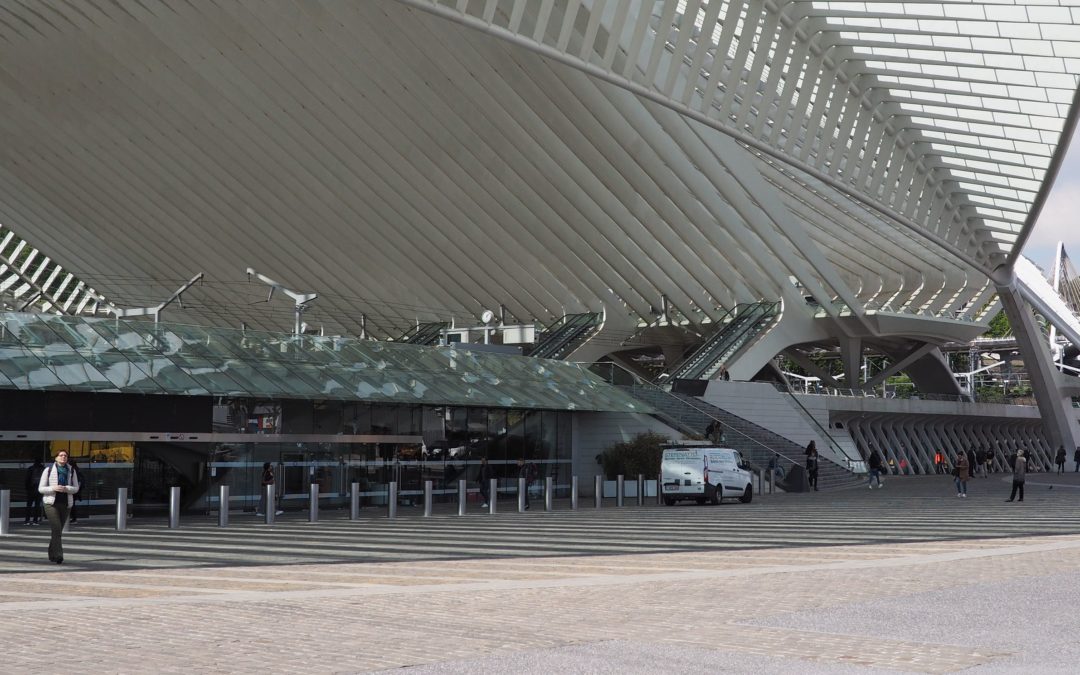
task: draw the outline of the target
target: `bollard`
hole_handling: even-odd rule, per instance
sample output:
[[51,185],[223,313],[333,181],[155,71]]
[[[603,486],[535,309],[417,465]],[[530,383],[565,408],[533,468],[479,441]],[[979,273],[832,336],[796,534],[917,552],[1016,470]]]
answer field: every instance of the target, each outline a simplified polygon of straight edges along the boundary
[[127,512],[128,488],[124,487],[119,487],[117,491],[115,522],[116,531],[122,531],[126,530],[127,518]]
[[524,512],[526,509],[526,493],[527,487],[525,478],[518,478],[518,512]]
[[317,522],[319,518],[319,483],[311,483],[309,487],[309,522]]
[[594,498],[595,508],[599,509],[602,507],[603,499],[603,476],[597,474],[594,481]]
[[467,481],[461,478],[458,482],[458,515],[462,516],[466,515],[467,505]]
[[274,524],[276,511],[275,492],[275,486],[271,484],[264,486],[266,506],[264,517],[264,523],[268,525]]
[[218,527],[227,527],[229,519],[230,489],[228,485],[221,485],[219,488],[219,510]]
[[545,511],[553,511],[553,478],[549,476],[545,478]]
[[396,518],[397,512],[398,488],[398,483],[395,481],[391,481],[388,485],[388,518],[392,519]]
[[360,484],[357,482],[352,482],[350,488],[350,520],[358,520],[360,516]]
[[643,474],[638,474],[637,483],[637,506],[644,506],[644,491],[645,483]]
[[617,476],[616,495],[616,506],[621,508],[624,504],[624,476],[620,474]]
[[756,474],[757,482],[757,493],[759,496],[763,494],[763,477],[764,473],[763,469],[756,469],[754,473]]
[[497,510],[496,508],[496,504],[498,497],[498,479],[492,478],[489,484],[489,515],[495,515]]
[[571,510],[578,510],[578,477],[576,476],[572,476],[571,483],[571,496],[570,494],[571,502]]
[[180,486],[170,486],[169,503],[169,529],[178,529],[180,518]]
[[10,490],[0,490],[0,536],[6,536],[10,535]]
[[432,513],[432,499],[433,483],[430,479],[424,482],[424,517],[431,517]]

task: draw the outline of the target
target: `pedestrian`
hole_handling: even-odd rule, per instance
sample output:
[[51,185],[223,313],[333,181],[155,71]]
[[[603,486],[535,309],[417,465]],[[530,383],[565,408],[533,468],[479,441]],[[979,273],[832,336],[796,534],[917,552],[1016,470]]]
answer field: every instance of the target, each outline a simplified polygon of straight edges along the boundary
[[477,480],[479,484],[479,492],[481,496],[482,504],[482,508],[487,508],[490,496],[490,487],[491,471],[486,457],[482,457],[480,465]]
[[972,477],[974,474],[977,458],[975,450],[971,448],[966,449],[966,454],[968,461],[969,473],[969,477]]
[[78,477],[68,464],[69,456],[67,451],[61,450],[56,456],[53,463],[46,467],[39,480],[38,491],[43,497],[44,509],[51,528],[51,536],[48,552],[49,560],[57,564],[63,564],[62,532],[69,516],[74,494],[79,491]]
[[976,453],[976,463],[972,468],[973,475],[980,474],[984,477],[986,477],[986,451],[981,447]]
[[806,458],[806,467],[810,486],[814,491],[818,491],[818,480],[819,460],[817,450],[813,446],[814,444],[812,440]]
[[1013,470],[1013,477],[1011,494],[1007,502],[1012,502],[1019,495],[1019,501],[1023,503],[1024,497],[1024,484],[1026,476],[1026,471],[1027,461],[1023,450],[1019,450],[1014,461]]
[[1056,452],[1055,460],[1057,467],[1057,473],[1060,475],[1065,472],[1066,452],[1063,443]]
[[944,467],[944,456],[941,450],[937,450],[934,456],[934,460],[935,470],[937,474],[942,474],[945,472]]
[[524,458],[518,458],[519,478],[524,478],[524,510],[530,510],[529,489],[538,472],[536,465],[531,462],[525,462]]
[[816,444],[816,440],[811,440],[808,444],[803,454],[808,457],[813,453],[817,453]]
[[869,472],[868,488],[873,489],[875,480],[879,488],[883,488],[883,482],[880,477],[881,472],[883,467],[883,463],[881,458],[877,451],[872,451],[868,460]]
[[966,488],[968,480],[970,476],[970,471],[971,465],[968,460],[968,456],[964,453],[959,453],[954,471],[956,488],[957,488],[957,497],[962,498],[967,498]]
[[[281,515],[283,511],[275,508],[275,504],[267,504],[267,486],[274,486],[276,482],[272,464],[264,461],[261,479],[261,485],[259,506],[256,513],[257,517],[265,514],[267,508],[274,508],[276,515]],[[276,500],[276,487],[275,489],[275,502]]]
[[39,457],[34,459],[33,463],[27,470],[25,478],[26,506],[23,526],[40,525],[42,506],[42,495],[39,491],[40,480],[45,468],[43,461]]
[[1080,472],[1080,446],[1078,446],[1075,451],[1074,456],[1074,460],[1076,467],[1074,472]]

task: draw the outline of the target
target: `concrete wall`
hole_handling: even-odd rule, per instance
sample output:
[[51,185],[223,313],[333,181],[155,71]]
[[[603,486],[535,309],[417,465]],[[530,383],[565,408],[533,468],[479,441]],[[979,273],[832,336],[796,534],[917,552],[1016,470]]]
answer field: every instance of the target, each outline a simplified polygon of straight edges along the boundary
[[596,462],[596,456],[617,443],[630,440],[638,434],[650,431],[675,440],[683,439],[683,434],[669,427],[649,415],[629,413],[601,413],[584,412],[573,415],[573,473],[579,477],[579,495],[584,496],[593,496],[594,477],[602,472],[602,467]]

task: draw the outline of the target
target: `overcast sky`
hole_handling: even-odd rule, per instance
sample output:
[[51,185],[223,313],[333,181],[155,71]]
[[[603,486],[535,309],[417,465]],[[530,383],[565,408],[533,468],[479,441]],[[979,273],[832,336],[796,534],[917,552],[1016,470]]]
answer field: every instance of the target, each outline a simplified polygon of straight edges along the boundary
[[1073,262],[1080,262],[1080,126],[1068,147],[1068,154],[1023,253],[1048,273],[1051,269],[1054,251],[1058,241],[1064,241],[1066,251]]

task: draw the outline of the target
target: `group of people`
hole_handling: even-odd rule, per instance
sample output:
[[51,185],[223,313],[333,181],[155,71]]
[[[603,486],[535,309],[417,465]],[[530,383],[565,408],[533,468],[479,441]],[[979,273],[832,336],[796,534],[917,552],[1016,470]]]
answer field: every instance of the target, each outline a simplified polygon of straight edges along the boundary
[[[1057,472],[1059,475],[1065,473],[1066,451],[1062,444],[1057,451],[1055,458],[1055,462],[1057,467]],[[1075,451],[1073,456],[1073,460],[1075,464],[1074,472],[1080,472],[1080,446],[1078,446]]]

